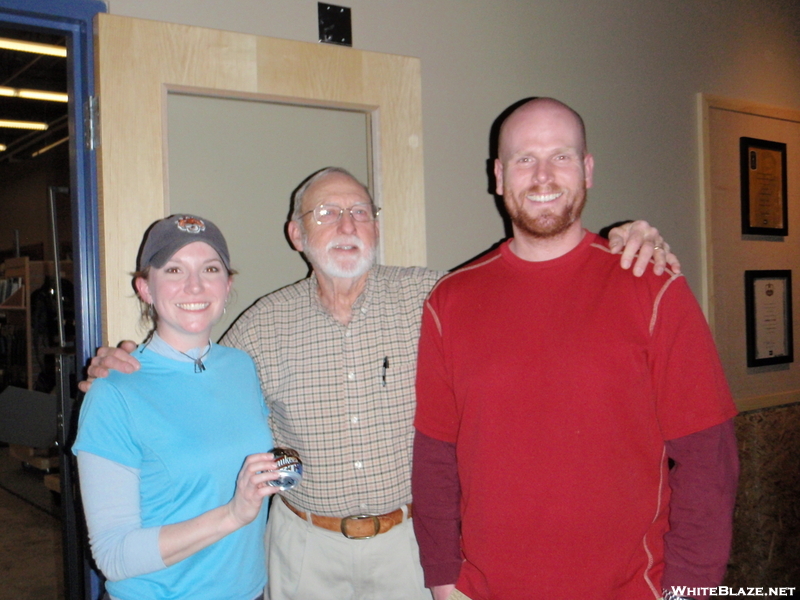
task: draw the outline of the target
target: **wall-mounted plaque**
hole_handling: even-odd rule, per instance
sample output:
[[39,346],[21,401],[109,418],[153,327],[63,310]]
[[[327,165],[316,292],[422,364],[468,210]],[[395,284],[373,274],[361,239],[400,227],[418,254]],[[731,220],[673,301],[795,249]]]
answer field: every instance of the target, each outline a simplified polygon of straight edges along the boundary
[[786,144],[746,137],[740,137],[741,200],[742,214],[742,234],[784,236],[788,235],[787,174]]
[[745,271],[745,304],[747,347],[747,367],[754,367],[793,362],[792,296],[791,287],[791,270]]

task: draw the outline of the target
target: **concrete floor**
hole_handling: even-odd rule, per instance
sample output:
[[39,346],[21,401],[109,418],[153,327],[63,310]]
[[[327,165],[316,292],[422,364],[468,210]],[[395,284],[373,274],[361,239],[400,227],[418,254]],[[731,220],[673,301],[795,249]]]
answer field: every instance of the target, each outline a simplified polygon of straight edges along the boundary
[[20,499],[4,489],[0,489],[0,583],[0,600],[56,600],[63,597],[61,539],[61,525],[58,519]]

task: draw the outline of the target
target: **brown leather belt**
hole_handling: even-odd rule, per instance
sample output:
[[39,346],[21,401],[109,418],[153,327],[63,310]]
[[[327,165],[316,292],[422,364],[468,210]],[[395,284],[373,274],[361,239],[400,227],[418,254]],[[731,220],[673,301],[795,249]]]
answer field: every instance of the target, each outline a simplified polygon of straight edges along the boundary
[[[342,518],[308,514],[292,506],[285,498],[281,497],[282,501],[294,514],[315,526],[340,533],[350,539],[368,539],[388,531],[393,527],[403,522],[403,509],[399,508],[392,512],[380,515],[362,514],[353,515]],[[412,518],[412,504],[408,503],[407,508],[407,519]]]

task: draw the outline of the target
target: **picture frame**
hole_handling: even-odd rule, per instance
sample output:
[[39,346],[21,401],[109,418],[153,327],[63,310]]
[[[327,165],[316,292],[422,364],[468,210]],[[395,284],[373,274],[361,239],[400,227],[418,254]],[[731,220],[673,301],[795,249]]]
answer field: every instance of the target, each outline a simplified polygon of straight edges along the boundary
[[788,363],[793,363],[792,278],[791,270],[747,270],[745,274],[745,303],[747,367],[757,367]]
[[740,137],[740,166],[741,190],[742,235],[788,236],[787,167],[787,145],[783,143],[747,137]]

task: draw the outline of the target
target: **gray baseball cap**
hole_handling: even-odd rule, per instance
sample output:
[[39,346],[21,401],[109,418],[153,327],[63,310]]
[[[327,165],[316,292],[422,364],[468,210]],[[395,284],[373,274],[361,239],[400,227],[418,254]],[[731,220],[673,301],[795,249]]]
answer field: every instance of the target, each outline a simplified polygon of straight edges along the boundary
[[147,231],[141,250],[138,263],[138,270],[142,271],[149,266],[160,268],[180,249],[184,246],[197,241],[204,242],[216,250],[227,269],[231,271],[229,252],[226,242],[219,228],[210,221],[195,215],[176,214],[155,222]]

